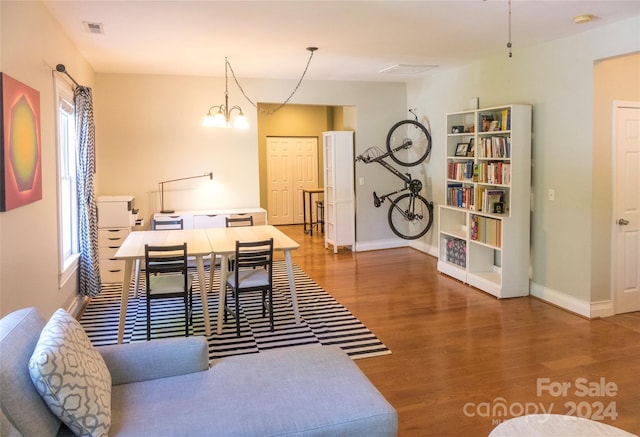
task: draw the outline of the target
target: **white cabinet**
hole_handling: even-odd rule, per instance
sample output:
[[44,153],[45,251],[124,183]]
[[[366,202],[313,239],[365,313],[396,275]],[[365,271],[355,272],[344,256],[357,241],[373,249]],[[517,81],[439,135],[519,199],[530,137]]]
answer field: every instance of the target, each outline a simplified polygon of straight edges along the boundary
[[266,210],[262,208],[238,208],[240,209],[208,210],[178,211],[171,213],[156,213],[153,217],[155,221],[183,219],[183,229],[198,229],[226,227],[226,217],[244,217],[248,215],[253,216],[254,225],[263,225],[267,224],[267,219]]
[[118,196],[101,196],[97,198],[98,218],[98,234],[100,275],[102,283],[121,283],[124,279],[124,261],[120,260],[114,258],[115,253],[130,232],[132,226],[135,225],[137,218],[137,212],[134,207],[134,197],[130,195],[120,195]]
[[439,207],[439,253],[438,270],[500,298],[523,296],[529,295],[529,262],[531,170],[531,105],[506,105],[497,107],[447,114],[446,161],[446,204]]
[[101,282],[106,283],[122,282],[124,278],[124,260],[119,260],[114,257],[116,252],[119,248],[130,232],[130,228],[103,228],[98,230],[99,236],[99,261]]
[[351,131],[332,131],[323,133],[324,183],[324,209],[325,231],[325,249],[330,243],[334,248],[334,253],[337,253],[338,246],[349,246],[352,250],[355,246],[355,225],[354,146],[353,139],[355,134]]

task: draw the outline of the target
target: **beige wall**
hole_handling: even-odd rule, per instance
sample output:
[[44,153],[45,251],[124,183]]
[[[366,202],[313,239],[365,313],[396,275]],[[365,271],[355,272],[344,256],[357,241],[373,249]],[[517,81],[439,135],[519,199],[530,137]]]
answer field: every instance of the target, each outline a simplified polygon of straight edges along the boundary
[[54,78],[65,80],[57,73],[52,73],[58,63],[66,64],[67,69],[78,82],[87,86],[93,86],[93,71],[40,2],[32,1],[0,1],[0,69],[6,74],[40,92],[43,199],[13,210],[0,213],[0,315],[28,306],[37,306],[46,317],[60,307],[68,308],[76,297],[77,281],[75,276],[60,288],[58,284],[58,233],[56,143],[54,89]]
[[[598,206],[610,203],[610,125],[597,130],[593,120],[610,122],[611,98],[638,99],[637,95],[618,97],[629,86],[598,88],[602,76],[608,84],[629,79],[601,69],[618,69],[604,63],[594,66],[595,61],[640,51],[640,19],[635,18],[527,49],[515,49],[511,60],[504,53],[457,69],[437,72],[410,84],[319,81],[304,81],[292,104],[344,107],[345,129],[356,129],[356,155],[371,146],[383,147],[388,129],[398,120],[408,117],[407,108],[417,107],[422,121],[429,126],[434,141],[431,159],[410,171],[425,182],[424,195],[440,204],[444,199],[444,113],[465,109],[470,98],[479,96],[481,106],[524,102],[534,104],[532,259],[532,291],[556,303],[580,312],[583,304],[608,298],[608,272],[602,267],[610,263],[607,213]],[[157,184],[161,180],[214,171],[214,183],[198,180],[191,185],[171,187],[173,207],[255,206],[260,203],[257,114],[232,88],[231,102],[242,105],[252,127],[243,133],[227,130],[207,130],[199,124],[210,105],[221,103],[224,78],[218,78],[95,74],[40,2],[0,1],[0,69],[41,92],[43,200],[0,214],[0,315],[28,305],[37,305],[47,316],[58,307],[67,307],[75,297],[76,281],[58,288],[58,264],[55,127],[52,69],[62,62],[79,82],[94,87],[98,155],[97,194],[134,193],[146,218],[157,209]],[[377,166],[356,164],[356,178],[366,182],[357,186],[357,244],[374,246],[396,241],[386,224],[386,210],[373,208],[370,192],[394,186],[398,181]],[[290,81],[248,79],[242,82],[247,94],[262,102],[279,102],[296,84]],[[438,221],[430,234],[411,244],[430,250]],[[556,188],[556,200],[551,204],[546,197],[547,188]]]
[[[261,183],[266,171],[261,165],[266,135],[305,135],[320,136],[322,131],[333,128],[332,107],[346,106],[358,109],[345,111],[349,125],[358,126],[356,144],[384,144],[388,127],[406,115],[406,85],[398,83],[372,83],[325,81],[305,81],[289,105],[272,115],[262,115],[233,89],[229,91],[231,105],[241,105],[251,127],[244,131],[201,127],[200,122],[210,106],[223,102],[224,78],[111,74],[96,74],[95,112],[101,123],[97,126],[97,163],[98,195],[130,194],[136,196],[136,205],[148,222],[154,212],[159,210],[158,182],[213,171],[213,181],[199,179],[169,184],[165,187],[165,206],[174,209],[205,209],[266,206],[266,200],[260,192]],[[253,101],[276,102],[288,94],[295,82],[247,79],[242,81],[243,87]],[[378,217],[374,214],[363,214],[361,218],[372,222],[362,225],[359,240],[374,241],[392,237],[384,216]],[[363,186],[363,209],[373,209],[370,199],[370,187]]]
[[268,205],[267,190],[267,158],[266,141],[268,136],[295,137],[318,137],[318,165],[319,185],[323,186],[322,132],[332,129],[332,119],[333,108],[320,105],[288,105],[272,114],[267,113],[279,105],[272,104],[262,104],[258,106],[265,111],[258,112],[258,140],[260,167],[260,206],[266,209]]
[[592,185],[593,195],[592,215],[593,221],[592,234],[593,246],[591,268],[592,288],[591,302],[605,301],[612,298],[611,256],[612,229],[615,218],[612,214],[612,138],[613,134],[612,125],[613,102],[617,100],[640,101],[640,52],[631,55],[617,57],[596,62],[594,68],[594,113],[593,134],[594,138],[593,157],[593,181]]
[[274,104],[259,104],[258,123],[258,134],[260,177],[260,206],[267,209],[267,193],[266,140],[268,136],[318,137],[318,164],[319,186],[322,187],[324,183],[322,141],[322,133],[331,130],[355,130],[357,112],[357,108],[337,106],[309,105],[288,105],[273,113],[268,113],[280,105]]
[[[431,159],[424,166],[427,189],[431,186],[436,203],[444,203],[444,165],[445,113],[466,109],[470,98],[479,97],[481,107],[512,103],[529,103],[533,105],[531,271],[532,294],[581,314],[590,315],[592,302],[608,297],[608,273],[602,270],[611,263],[607,247],[610,237],[598,235],[606,225],[601,212],[593,214],[599,207],[610,208],[610,192],[603,193],[599,190],[609,183],[610,156],[610,144],[600,145],[601,139],[594,137],[594,124],[610,119],[611,105],[609,101],[604,107],[594,91],[594,63],[598,60],[640,51],[640,18],[636,17],[615,24],[537,46],[515,50],[511,59],[505,53],[453,70],[435,72],[426,79],[408,84],[409,107],[417,107],[425,122],[431,124],[434,143]],[[630,73],[616,76],[615,80],[638,80]],[[636,86],[635,81],[619,85],[618,92]],[[548,201],[547,191],[555,188],[555,201]]]

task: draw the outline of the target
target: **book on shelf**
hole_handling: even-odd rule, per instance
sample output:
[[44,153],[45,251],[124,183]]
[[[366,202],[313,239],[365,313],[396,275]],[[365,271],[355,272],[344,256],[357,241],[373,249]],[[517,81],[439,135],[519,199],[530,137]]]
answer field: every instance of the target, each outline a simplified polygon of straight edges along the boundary
[[503,109],[501,113],[501,130],[504,131],[510,130],[510,109]]
[[507,136],[489,136],[481,139],[480,142],[480,146],[478,149],[478,157],[483,158],[511,158],[511,138]]
[[[496,213],[496,204],[500,204],[504,205],[505,199],[505,190],[502,189],[488,188],[481,187],[479,194],[481,196],[480,201],[481,206],[479,210],[480,211],[488,213]],[[504,207],[503,208],[503,213],[504,211]]]
[[472,181],[474,174],[474,164],[472,160],[466,161],[449,161],[447,168],[447,178],[454,180],[463,180]]
[[486,229],[486,234],[484,242],[489,245],[497,247],[500,247],[499,242],[501,231],[501,220],[494,219],[488,218],[483,218]]
[[475,215],[470,216],[470,236],[471,240],[483,243],[496,247],[501,247],[502,231],[502,222],[500,219],[496,219]]
[[461,183],[449,183],[447,187],[447,205],[468,209],[475,209],[475,191],[473,186],[465,186]]
[[477,181],[490,184],[506,185],[510,185],[510,163],[501,161],[496,162],[480,162],[477,166]]

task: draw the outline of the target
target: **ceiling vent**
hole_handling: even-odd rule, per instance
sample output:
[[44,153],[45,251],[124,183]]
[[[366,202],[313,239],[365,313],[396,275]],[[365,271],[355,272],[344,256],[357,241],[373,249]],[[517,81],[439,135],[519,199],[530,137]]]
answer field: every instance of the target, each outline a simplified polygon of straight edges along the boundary
[[415,75],[423,73],[432,69],[437,68],[437,66],[431,65],[417,65],[401,64],[397,64],[390,67],[380,70],[379,73],[386,74],[411,75]]
[[88,33],[99,34],[104,34],[103,27],[102,23],[98,23],[86,22],[87,21],[83,22],[85,29]]

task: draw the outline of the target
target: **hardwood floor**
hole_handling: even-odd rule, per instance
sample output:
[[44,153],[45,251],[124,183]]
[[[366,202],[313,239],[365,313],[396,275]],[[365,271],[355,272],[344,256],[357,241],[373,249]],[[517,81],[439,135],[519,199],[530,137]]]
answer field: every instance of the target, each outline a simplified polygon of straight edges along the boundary
[[528,413],[578,414],[585,415],[636,434],[640,433],[640,317],[638,313],[593,320],[584,319],[531,297],[500,300],[436,272],[436,258],[408,248],[363,252],[325,250],[323,235],[305,236],[300,225],[278,227],[301,244],[301,248],[293,252],[293,260],[315,281],[345,306],[382,340],[392,351],[392,355],[356,360],[358,365],[399,413],[399,436],[485,436],[502,420]]

